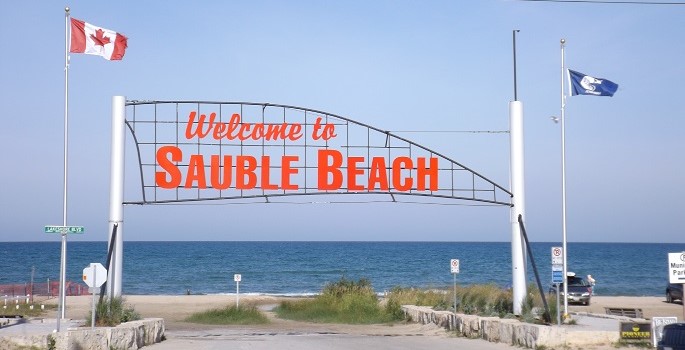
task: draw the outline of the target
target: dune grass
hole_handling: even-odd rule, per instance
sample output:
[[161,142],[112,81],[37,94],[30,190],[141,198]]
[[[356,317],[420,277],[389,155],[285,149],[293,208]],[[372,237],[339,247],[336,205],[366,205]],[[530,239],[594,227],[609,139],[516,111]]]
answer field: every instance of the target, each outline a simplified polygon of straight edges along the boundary
[[395,287],[387,294],[388,302],[391,303],[395,303],[399,305],[407,305],[428,306],[438,310],[445,310],[452,306],[452,294],[445,290],[437,289],[425,289],[411,288]]
[[[368,324],[381,323],[389,323],[406,320],[406,316],[400,307],[403,305],[414,305],[431,307],[436,310],[454,310],[454,296],[452,288],[424,289],[395,287],[386,296],[385,300],[380,302],[369,281],[363,278],[358,281],[349,280],[343,277],[339,281],[325,285],[321,294],[313,298],[294,301],[283,301],[275,311],[280,318],[321,323]],[[525,322],[539,323],[543,312],[541,297],[534,286],[529,287],[530,292],[522,304],[522,315],[513,316],[513,298],[512,291],[493,284],[457,286],[457,305],[456,312],[460,313],[505,318],[518,318]],[[549,303],[554,313],[554,299],[550,297]]]
[[[513,318],[513,298],[512,291],[493,284],[457,286],[457,312],[467,314],[505,318]],[[430,289],[402,288],[395,286],[388,295],[388,304],[428,306],[436,310],[447,310],[454,311],[454,293],[452,288]],[[528,287],[529,292],[522,306],[522,314],[518,318],[525,322],[539,323],[544,311],[542,300],[536,287],[532,285]],[[556,311],[555,298],[547,294],[547,299],[550,310],[550,314],[554,315]]]
[[[141,319],[140,314],[136,312],[132,306],[126,304],[124,297],[116,297],[114,298],[104,298],[96,304],[95,313],[96,317],[95,324],[97,326],[115,326],[122,323]],[[85,322],[87,326],[91,326],[92,312],[89,312]]]
[[295,301],[283,301],[276,310],[278,316],[287,319],[323,323],[366,324],[386,323],[405,319],[398,304],[383,307],[379,305],[378,298],[367,278],[355,281],[344,278],[334,283],[327,284],[323,289],[322,293],[314,298]]
[[218,309],[214,309],[196,313],[185,319],[186,322],[217,325],[247,325],[264,324],[269,323],[267,316],[263,313],[254,305],[241,305],[237,307],[235,305]]

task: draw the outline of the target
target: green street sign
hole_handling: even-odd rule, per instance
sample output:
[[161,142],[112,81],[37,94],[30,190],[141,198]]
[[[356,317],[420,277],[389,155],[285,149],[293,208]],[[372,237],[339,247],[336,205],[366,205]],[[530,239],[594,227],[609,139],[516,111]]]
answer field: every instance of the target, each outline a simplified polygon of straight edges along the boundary
[[45,233],[53,233],[68,234],[70,233],[83,234],[85,230],[83,226],[64,226],[48,225],[50,226],[45,226]]

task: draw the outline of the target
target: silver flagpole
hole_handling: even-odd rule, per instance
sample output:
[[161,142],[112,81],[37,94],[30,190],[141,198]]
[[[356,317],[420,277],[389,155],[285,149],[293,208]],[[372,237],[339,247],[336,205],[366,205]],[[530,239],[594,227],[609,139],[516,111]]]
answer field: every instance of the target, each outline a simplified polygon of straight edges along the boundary
[[568,252],[567,247],[566,214],[566,193],[565,142],[565,88],[564,84],[565,64],[564,60],[565,58],[565,39],[560,39],[561,49],[561,117],[561,133],[562,161],[562,233],[563,265],[563,276],[564,308],[564,319],[568,318],[568,301],[567,260]]
[[68,160],[68,76],[69,58],[68,54],[69,44],[69,21],[70,17],[69,12],[69,7],[65,7],[65,66],[64,70],[65,74],[64,89],[64,165],[63,200],[63,230],[61,233],[61,251],[60,274],[60,279],[59,292],[60,296],[59,303],[59,313],[57,321],[57,331],[60,332],[60,320],[65,319],[66,299],[65,287],[66,277],[66,254],[67,234],[66,230],[67,222],[67,206]]

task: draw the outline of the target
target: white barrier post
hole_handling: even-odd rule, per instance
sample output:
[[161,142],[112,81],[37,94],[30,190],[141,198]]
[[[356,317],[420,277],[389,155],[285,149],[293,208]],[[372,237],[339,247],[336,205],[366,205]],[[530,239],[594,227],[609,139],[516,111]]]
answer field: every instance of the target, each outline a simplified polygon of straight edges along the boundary
[[525,300],[527,291],[526,280],[526,254],[525,247],[523,243],[518,220],[520,214],[525,221],[524,162],[523,127],[523,109],[521,101],[512,101],[509,106],[510,120],[510,127],[511,171],[511,191],[513,195],[510,220],[512,232],[511,240],[512,260],[512,268],[513,310],[515,315],[520,315],[522,311],[522,305]]
[[108,248],[114,245],[112,256],[109,267],[107,280],[109,281],[107,294],[110,298],[121,296],[122,292],[123,246],[123,198],[124,176],[125,130],[125,96],[113,96],[112,101],[112,111],[111,158],[110,191],[109,232],[111,236],[115,225],[117,226],[117,232],[114,241],[110,235]]

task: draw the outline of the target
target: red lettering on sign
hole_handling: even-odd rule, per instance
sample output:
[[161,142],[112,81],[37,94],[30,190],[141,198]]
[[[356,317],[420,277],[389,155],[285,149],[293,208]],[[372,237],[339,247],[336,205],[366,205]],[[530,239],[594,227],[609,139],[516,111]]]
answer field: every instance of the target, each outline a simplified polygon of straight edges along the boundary
[[[281,155],[280,168],[280,177],[271,172],[279,166],[272,167],[272,158],[263,154],[259,159],[250,155],[211,155],[208,164],[202,154],[190,154],[186,167],[180,167],[176,164],[183,163],[183,153],[178,146],[161,146],[156,153],[157,163],[161,169],[155,173],[155,184],[161,188],[170,189],[179,187],[205,189],[209,187],[218,190],[226,190],[230,188],[245,190],[260,188],[264,190],[298,190],[300,185],[292,180],[300,171],[295,165],[299,160],[299,156],[289,155]],[[372,157],[369,164],[362,156],[352,156],[345,158],[340,151],[329,149],[318,149],[317,189],[321,191],[336,191],[342,189],[345,182],[348,191],[388,191],[392,189],[402,192],[413,190],[422,191],[438,191],[438,158],[418,157],[415,161],[408,157],[403,156],[393,159],[389,168],[385,157]],[[280,179],[280,183],[273,182]]]
[[261,140],[274,141],[279,140],[296,141],[302,137],[302,125],[298,123],[289,124],[287,123],[274,124],[258,123],[242,123],[240,114],[234,113],[230,118],[228,123],[220,122],[216,122],[216,113],[211,113],[208,122],[205,114],[201,114],[196,122],[197,112],[192,111],[189,115],[185,131],[185,138],[191,139],[196,137],[202,139],[211,133],[215,140],[225,139],[230,140],[251,141]]

